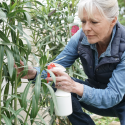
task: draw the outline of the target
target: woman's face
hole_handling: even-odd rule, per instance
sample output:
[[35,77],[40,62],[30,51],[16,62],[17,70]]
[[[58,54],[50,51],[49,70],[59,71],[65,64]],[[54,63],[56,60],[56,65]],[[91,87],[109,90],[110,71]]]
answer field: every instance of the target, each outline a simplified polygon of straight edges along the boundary
[[112,31],[115,24],[117,20],[117,19],[112,20],[114,21],[109,21],[103,16],[99,13],[98,9],[96,9],[93,11],[93,15],[94,19],[92,18],[88,18],[88,16],[86,10],[83,10],[83,14],[84,13],[82,20],[81,18],[82,24],[82,29],[86,36],[89,43],[92,44],[99,43],[97,44],[101,43],[106,44],[110,42]]

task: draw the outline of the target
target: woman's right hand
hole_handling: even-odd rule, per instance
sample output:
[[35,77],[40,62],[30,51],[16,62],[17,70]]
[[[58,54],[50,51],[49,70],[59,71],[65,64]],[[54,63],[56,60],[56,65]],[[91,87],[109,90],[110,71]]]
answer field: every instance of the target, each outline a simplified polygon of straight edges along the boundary
[[[21,78],[28,79],[34,79],[36,75],[37,71],[31,66],[28,66],[28,71],[26,75]],[[24,64],[20,59],[20,67],[17,67],[17,65],[15,63],[14,66],[16,68],[17,72],[17,76],[21,75],[19,74],[24,70],[24,66],[23,68]]]

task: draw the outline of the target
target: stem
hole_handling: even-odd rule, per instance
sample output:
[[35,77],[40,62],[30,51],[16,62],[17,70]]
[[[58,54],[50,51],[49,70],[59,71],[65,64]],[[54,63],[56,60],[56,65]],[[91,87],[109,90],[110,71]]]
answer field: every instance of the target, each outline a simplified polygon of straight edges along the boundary
[[30,104],[27,114],[24,124],[26,122],[29,114],[32,103],[32,102],[31,100]]
[[[14,91],[15,89],[14,93],[15,91],[15,96],[17,96],[17,71],[16,69],[15,82],[15,86]],[[15,97],[14,102],[14,110],[17,111],[17,97]],[[17,118],[15,116],[14,125],[17,125]]]
[[[14,87],[12,83],[12,91],[11,95],[13,95],[14,91],[13,93]],[[11,105],[9,106],[13,107],[13,100],[11,100]]]
[[2,68],[1,66],[0,73],[0,125],[1,125],[1,91],[2,79]]

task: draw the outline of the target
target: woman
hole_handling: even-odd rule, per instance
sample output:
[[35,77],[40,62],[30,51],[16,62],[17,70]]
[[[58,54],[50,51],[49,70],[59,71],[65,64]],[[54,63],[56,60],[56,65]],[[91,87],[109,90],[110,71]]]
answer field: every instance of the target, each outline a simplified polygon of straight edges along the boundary
[[[67,73],[54,69],[50,70],[54,73],[59,74],[56,78],[56,87],[65,91],[72,92],[73,113],[68,117],[72,124],[73,125],[96,125],[90,117],[90,116],[83,112],[82,107],[89,111],[99,115],[106,116],[117,117],[120,119],[121,125],[125,125],[125,95],[124,97],[125,91],[125,37],[124,32],[125,34],[125,28],[117,21],[119,13],[118,3],[117,0],[80,0],[78,7],[78,15],[82,22],[82,28],[72,37],[63,51],[58,55],[56,59],[63,57],[63,59],[56,62],[60,64],[65,67],[71,66],[76,59],[80,57],[84,70],[88,78],[84,81],[79,80],[74,78],[72,80]],[[36,74],[39,72],[39,68],[36,68],[37,72],[33,70],[33,72],[29,71],[28,76],[30,79],[34,79]],[[45,80],[52,81],[51,76]]]

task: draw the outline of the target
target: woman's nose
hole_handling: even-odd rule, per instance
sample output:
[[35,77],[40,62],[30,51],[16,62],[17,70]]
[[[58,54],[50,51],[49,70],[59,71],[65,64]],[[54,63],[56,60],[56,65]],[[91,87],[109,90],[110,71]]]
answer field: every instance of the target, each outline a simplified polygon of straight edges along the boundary
[[87,22],[83,25],[84,31],[92,30],[91,29],[91,27],[89,22]]

